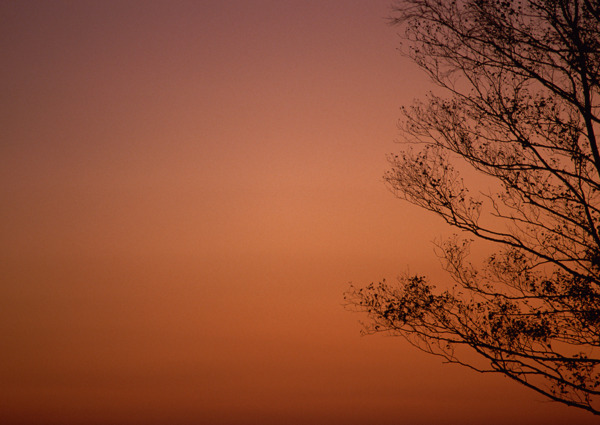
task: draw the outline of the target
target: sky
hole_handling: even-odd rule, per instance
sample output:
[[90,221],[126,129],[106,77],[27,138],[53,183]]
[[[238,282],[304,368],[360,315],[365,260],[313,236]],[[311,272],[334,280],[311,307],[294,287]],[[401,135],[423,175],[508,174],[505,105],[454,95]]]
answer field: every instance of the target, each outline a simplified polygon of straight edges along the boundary
[[437,424],[592,424],[593,416],[552,402],[499,376],[478,374],[421,353],[398,337],[360,336],[362,317],[343,308],[343,294],[351,284],[363,285],[409,272],[426,274],[443,284],[445,278],[431,242],[452,233],[439,219],[395,198],[383,183],[387,154],[400,151],[397,123],[401,107],[424,95],[432,86],[418,68],[398,53],[398,29],[387,25],[391,0],[7,1],[0,1],[0,273],[0,424],[52,425],[209,424],[213,425],[290,424],[368,425]]

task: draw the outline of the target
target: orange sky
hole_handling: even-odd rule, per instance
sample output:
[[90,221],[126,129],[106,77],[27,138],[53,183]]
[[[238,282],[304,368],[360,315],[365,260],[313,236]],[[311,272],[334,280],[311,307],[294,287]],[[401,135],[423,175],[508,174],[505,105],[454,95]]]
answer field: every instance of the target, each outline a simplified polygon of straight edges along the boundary
[[396,29],[385,25],[390,0],[216,1],[5,1],[0,3],[1,94],[0,111],[0,264],[3,282],[0,288],[0,424],[207,424],[222,425],[279,424],[537,424],[592,423],[592,416],[550,402],[497,376],[482,376],[424,355],[397,338],[359,337],[360,317],[341,308],[348,282],[363,284],[410,270],[441,277],[431,240],[452,232],[434,217],[395,199],[382,183],[386,154],[396,150],[398,107],[427,92],[428,80],[398,54]]

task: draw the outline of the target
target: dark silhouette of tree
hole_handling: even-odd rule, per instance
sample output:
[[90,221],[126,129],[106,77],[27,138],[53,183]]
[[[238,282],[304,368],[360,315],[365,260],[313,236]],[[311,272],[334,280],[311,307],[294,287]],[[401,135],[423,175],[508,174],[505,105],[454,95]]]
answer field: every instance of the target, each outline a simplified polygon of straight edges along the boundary
[[[403,110],[402,128],[406,145],[402,153],[390,156],[391,169],[384,178],[397,196],[436,214],[459,231],[457,235],[438,245],[440,258],[455,283],[439,290],[423,276],[403,276],[396,285],[384,282],[350,290],[345,296],[349,307],[369,314],[365,332],[386,332],[402,336],[422,350],[482,372],[498,372],[558,402],[600,414],[600,156],[597,137],[600,130],[600,1],[592,0],[404,0],[394,5],[392,22],[405,30],[404,52],[418,64],[442,90]],[[493,247],[493,254],[475,266],[469,259],[469,246],[480,240],[484,250]],[[458,172],[470,167],[483,177],[467,185]]]

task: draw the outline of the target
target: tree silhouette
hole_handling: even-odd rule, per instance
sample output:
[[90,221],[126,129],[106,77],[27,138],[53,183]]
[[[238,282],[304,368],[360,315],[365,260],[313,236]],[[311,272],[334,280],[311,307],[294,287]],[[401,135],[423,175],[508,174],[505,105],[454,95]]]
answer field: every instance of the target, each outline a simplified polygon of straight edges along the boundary
[[[422,350],[483,372],[498,372],[558,402],[600,414],[600,156],[597,137],[600,127],[600,1],[590,0],[404,0],[394,5],[392,23],[404,29],[403,52],[422,68],[442,90],[404,109],[400,127],[406,136],[404,152],[390,157],[391,168],[384,179],[398,197],[437,214],[459,232],[438,246],[443,265],[453,279],[453,287],[437,289],[423,276],[403,276],[396,285],[383,282],[349,290],[345,297],[350,307],[369,314],[365,332],[386,332],[402,336]],[[482,241],[483,249],[493,248],[494,252],[481,262],[470,261],[469,249],[474,241]],[[468,182],[462,179],[459,170],[475,169],[483,178]]]

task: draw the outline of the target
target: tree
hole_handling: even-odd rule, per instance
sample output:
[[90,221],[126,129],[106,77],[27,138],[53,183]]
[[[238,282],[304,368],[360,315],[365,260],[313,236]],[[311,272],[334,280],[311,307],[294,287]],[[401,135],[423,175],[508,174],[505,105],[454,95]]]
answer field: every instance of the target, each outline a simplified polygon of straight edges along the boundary
[[[403,0],[393,6],[392,23],[404,29],[405,53],[430,76],[441,91],[404,109],[400,127],[406,137],[404,151],[389,158],[392,167],[384,179],[396,195],[441,217],[458,233],[438,246],[442,263],[452,278],[452,286],[438,289],[424,276],[403,276],[396,285],[382,282],[362,288],[352,288],[345,294],[348,305],[369,315],[366,333],[385,332],[402,336],[422,350],[482,372],[498,372],[556,401],[600,414],[600,156],[597,137],[600,129],[600,1],[588,0]],[[472,260],[468,250],[475,241],[494,251],[482,261]],[[461,176],[468,167],[483,177],[467,183]],[[482,181],[490,188],[483,192]]]

